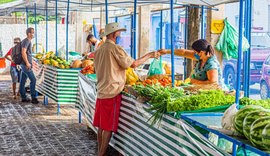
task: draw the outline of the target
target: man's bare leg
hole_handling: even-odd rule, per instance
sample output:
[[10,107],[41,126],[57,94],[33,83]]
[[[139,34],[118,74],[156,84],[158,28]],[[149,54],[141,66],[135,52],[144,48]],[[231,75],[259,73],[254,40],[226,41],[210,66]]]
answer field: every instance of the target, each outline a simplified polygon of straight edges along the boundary
[[12,83],[12,87],[13,91],[14,99],[16,99],[16,83]]
[[99,156],[104,156],[106,152],[107,148],[109,144],[110,138],[111,140],[112,132],[113,131],[107,131],[103,130],[102,135],[102,140],[101,147],[99,151],[99,155],[98,153]]
[[103,130],[99,128],[98,129],[97,139],[98,143],[98,152],[99,154],[102,142],[102,134]]

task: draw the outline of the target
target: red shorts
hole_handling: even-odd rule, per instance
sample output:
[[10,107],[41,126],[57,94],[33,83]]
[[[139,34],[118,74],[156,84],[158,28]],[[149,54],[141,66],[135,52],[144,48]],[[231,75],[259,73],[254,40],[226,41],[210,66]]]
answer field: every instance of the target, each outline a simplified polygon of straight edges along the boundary
[[116,96],[117,97],[106,99],[97,99],[96,104],[95,112],[94,117],[93,126],[98,127],[103,130],[117,132],[118,126],[119,116],[120,112],[120,108],[122,95],[120,94]]

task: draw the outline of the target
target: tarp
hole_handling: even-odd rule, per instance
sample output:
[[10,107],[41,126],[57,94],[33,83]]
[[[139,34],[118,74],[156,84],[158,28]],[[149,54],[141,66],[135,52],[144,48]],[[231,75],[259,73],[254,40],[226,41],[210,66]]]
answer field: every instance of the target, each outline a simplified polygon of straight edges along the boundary
[[[10,13],[14,11],[25,11],[26,6],[31,9],[29,11],[33,12],[34,4],[35,1],[38,9],[45,9],[45,0],[35,0],[37,1],[31,0],[17,0],[19,1],[15,1],[15,3],[20,1],[21,6],[15,5],[9,6],[9,4],[2,5],[2,7],[0,4],[0,14],[6,13]],[[74,10],[83,11],[100,11],[100,9],[104,9],[105,5],[105,1],[103,0],[93,0],[89,1],[83,0],[74,0],[70,1],[70,11]],[[236,2],[240,1],[238,0],[185,0],[174,0],[174,4],[177,5],[194,5],[215,6],[221,4]],[[124,9],[128,8],[132,10],[134,6],[134,1],[126,0],[108,0],[108,4],[109,10],[116,10],[121,8]],[[158,4],[170,4],[170,0],[158,0],[160,1],[152,0],[138,0],[137,2],[137,6],[145,5]],[[66,9],[67,5],[67,0],[58,0],[58,10],[60,14],[61,12],[65,13],[63,9]],[[54,12],[55,2],[55,0],[49,0],[48,7],[50,11],[48,12]],[[44,15],[46,11],[38,11],[38,14],[40,14]],[[19,8],[24,10],[19,10],[15,8]]]
[[[165,116],[159,125],[156,124],[151,127],[148,121],[151,115],[143,109],[147,106],[130,97],[123,95],[121,105],[119,121],[119,128],[117,133],[113,134],[110,144],[121,153],[125,155],[189,155],[195,156],[200,155],[210,155],[214,156],[223,155],[229,155],[211,143],[203,136],[191,126],[184,121],[180,119],[173,118],[172,116],[166,115]],[[79,88],[78,101],[76,107],[81,111],[89,126],[96,132],[98,132],[96,128],[92,126],[95,108],[96,94],[96,82],[87,78],[83,75],[79,73]]]
[[55,101],[56,103],[61,104],[70,104],[74,105],[77,101],[78,87],[78,77],[79,69],[59,69],[46,65],[39,64],[38,61],[34,59],[33,62],[33,70],[37,80],[36,90],[46,96]]

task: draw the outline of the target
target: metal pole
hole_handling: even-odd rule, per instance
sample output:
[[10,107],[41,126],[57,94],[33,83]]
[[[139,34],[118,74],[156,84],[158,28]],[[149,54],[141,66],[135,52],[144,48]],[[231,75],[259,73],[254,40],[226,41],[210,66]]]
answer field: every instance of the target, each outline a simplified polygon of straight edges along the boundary
[[93,17],[93,33],[96,38],[97,38],[96,30],[95,19]]
[[162,45],[163,41],[163,12],[161,9],[160,14],[160,49],[164,48],[163,47],[163,43]]
[[26,23],[27,29],[29,27],[28,22],[28,7],[26,7]]
[[[248,24],[249,22],[248,29],[248,40],[250,44],[251,42],[251,35],[252,19],[252,5],[253,1],[252,0],[248,0],[248,8],[247,6],[248,12]],[[248,51],[248,63],[247,68],[248,66],[247,70],[248,72],[247,76],[248,75],[247,81],[248,85],[247,88],[247,92],[246,96],[249,97],[250,93],[250,84],[249,86],[250,82],[250,66],[251,52],[251,48],[249,48]]]
[[[185,37],[184,35],[185,39],[184,37],[185,41],[184,48],[187,49],[188,45],[188,12],[189,8],[190,7],[186,6],[185,17]],[[184,60],[184,79],[188,78],[187,77],[187,66],[186,68],[187,63],[187,59],[185,57]]]
[[137,15],[137,0],[134,0],[134,15],[133,19],[134,17],[133,26],[133,48],[134,46],[133,50],[134,48],[133,53],[133,58],[136,59],[136,49],[137,51],[136,47],[137,49],[136,43],[136,39],[137,41],[136,36],[136,32],[137,18],[136,19]]
[[108,14],[108,0],[105,0],[105,5],[106,19],[106,23],[107,25],[109,21]]
[[56,33],[56,46],[55,49],[56,47],[55,52],[57,57],[58,55],[58,40],[57,42],[58,38],[58,24],[57,23],[58,17],[57,13],[58,15],[58,0],[56,0],[55,3],[56,4],[55,8],[56,8],[55,14],[56,20],[55,22],[56,26],[55,24],[56,29],[55,27]]
[[68,42],[69,36],[68,37],[69,30],[69,26],[68,28],[69,22],[69,14],[70,0],[68,0],[67,7],[66,23],[66,61],[68,61],[68,44],[69,46]]
[[37,28],[37,24],[36,11],[36,3],[34,3],[34,9],[35,23],[35,35],[36,49],[36,54],[38,51],[38,44],[37,41],[38,43],[37,36],[37,31],[38,33]]
[[132,17],[135,15],[131,15],[131,43],[130,48],[131,46],[130,50],[131,48],[130,54],[132,58],[134,57],[133,54],[134,48],[133,44],[134,44],[133,40],[134,40],[133,25],[134,18]]
[[240,94],[241,80],[241,71],[242,55],[242,45],[243,29],[243,0],[240,0],[239,17],[239,32],[238,49],[238,53],[237,70],[237,81],[236,94],[236,98],[235,102],[237,106],[238,109],[239,107],[239,98]]
[[170,34],[171,32],[170,36],[171,34],[171,75],[172,83],[172,87],[174,87],[174,78],[175,80],[174,73],[175,72],[174,65],[174,35],[173,31],[174,17],[173,10],[174,12],[173,5],[173,0],[170,0],[170,12],[171,24],[170,26],[171,30]]
[[46,52],[48,52],[48,0],[46,0]]
[[204,36],[205,31],[204,30],[204,15],[205,17],[204,12],[204,6],[201,6],[201,39],[202,39],[206,38]]
[[[247,65],[248,61],[248,56],[247,52],[248,54],[247,50],[245,53],[244,51],[244,55],[243,66],[244,64],[243,71],[244,69],[243,73],[244,73],[243,75],[244,79],[243,83],[244,93],[245,98],[247,95],[247,88],[248,84],[247,80],[248,76],[247,73],[248,75],[248,66],[247,68],[248,64]],[[247,19],[248,19],[248,0],[245,0],[244,16]],[[248,38],[248,22],[249,24],[248,20],[246,20],[245,22],[244,20],[245,33],[245,37]]]

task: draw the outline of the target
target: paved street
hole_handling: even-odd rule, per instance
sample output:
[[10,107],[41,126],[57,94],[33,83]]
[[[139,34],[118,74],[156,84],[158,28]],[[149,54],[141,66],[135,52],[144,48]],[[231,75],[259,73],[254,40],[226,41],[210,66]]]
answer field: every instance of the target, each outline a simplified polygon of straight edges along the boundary
[[[88,129],[86,125],[78,123],[78,113],[74,108],[68,107],[62,107],[60,116],[56,116],[56,104],[51,104],[47,107],[40,104],[36,105],[19,103],[19,100],[13,100],[11,93],[9,76],[0,75],[0,155],[66,155],[96,155],[97,148],[96,135],[93,131]],[[116,151],[111,148],[107,155],[116,155]]]

